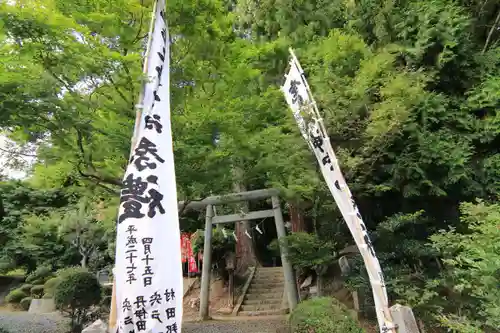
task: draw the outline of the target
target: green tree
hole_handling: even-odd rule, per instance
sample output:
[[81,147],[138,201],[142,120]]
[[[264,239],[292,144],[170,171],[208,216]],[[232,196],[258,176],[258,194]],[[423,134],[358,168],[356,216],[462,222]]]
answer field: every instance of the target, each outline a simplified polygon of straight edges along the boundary
[[58,189],[53,189],[47,190],[34,188],[26,184],[16,181],[9,181],[0,183],[0,209],[0,249],[1,257],[0,261],[6,268],[14,266],[25,266],[30,271],[36,267],[37,259],[32,252],[27,251],[22,240],[25,221],[30,216],[45,216],[53,210],[67,205],[72,199],[72,194]]
[[439,318],[443,325],[454,330],[460,323],[474,326],[477,330],[491,330],[499,327],[500,301],[499,289],[500,273],[500,205],[496,204],[489,205],[482,202],[477,204],[467,203],[461,204],[463,226],[467,231],[458,232],[455,228],[446,231],[444,230],[431,236],[432,245],[440,253],[444,266],[437,289],[440,296],[445,296],[448,304],[443,304],[443,311]]
[[106,246],[106,231],[102,221],[98,221],[98,212],[96,208],[91,206],[93,205],[84,199],[78,203],[78,205],[65,213],[62,219],[59,229],[59,235],[69,243],[81,255],[81,266],[86,269],[89,259],[96,254],[99,249]]

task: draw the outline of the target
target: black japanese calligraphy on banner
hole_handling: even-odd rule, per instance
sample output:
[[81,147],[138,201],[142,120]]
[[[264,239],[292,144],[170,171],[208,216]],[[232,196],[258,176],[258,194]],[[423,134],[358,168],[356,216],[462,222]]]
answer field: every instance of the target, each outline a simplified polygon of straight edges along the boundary
[[[124,176],[121,190],[120,207],[117,222],[116,255],[116,266],[114,272],[116,291],[117,325],[112,330],[117,333],[144,332],[180,332],[182,320],[182,272],[180,234],[177,207],[177,197],[170,113],[170,39],[167,25],[165,0],[153,1],[155,5],[155,18],[151,25],[151,31],[144,74],[148,78],[144,85],[143,96],[138,108],[143,111],[134,136],[130,159]],[[159,260],[165,253],[169,254],[169,260]]]
[[140,219],[146,216],[146,215],[143,211],[143,205],[147,205],[147,212],[147,216],[151,218],[155,216],[158,211],[161,214],[165,214],[165,210],[162,204],[163,195],[156,188],[149,188],[150,183],[151,184],[157,185],[158,177],[154,175],[148,176],[145,180],[140,176],[136,177],[131,172],[126,178],[123,183],[121,194],[120,202],[123,208],[123,212],[118,219],[118,223],[120,224],[127,219],[131,218]]
[[[321,115],[315,103],[300,65],[294,54],[290,51],[292,58],[284,83],[281,88],[301,132],[317,159],[321,172],[334,199],[363,257],[372,287],[379,326],[382,332],[383,327],[393,330],[392,320],[388,305],[388,300],[382,273],[376,254],[367,229],[363,222],[362,217],[346,183],[340,169],[326,129],[323,125]],[[308,121],[306,124],[300,112],[306,113]]]
[[135,149],[134,154],[131,159],[138,171],[143,171],[148,168],[149,169],[157,169],[157,162],[162,163],[166,162],[163,158],[159,156],[158,152],[158,148],[156,144],[145,137],[142,137],[140,140],[138,145]]
[[292,96],[292,103],[294,104],[298,103],[299,106],[302,106],[304,103],[304,99],[299,92],[298,86],[302,84],[300,81],[296,80],[292,80],[290,84],[289,92]]
[[312,145],[312,148],[318,151],[321,158],[321,162],[323,166],[328,166],[329,170],[334,172],[334,167],[331,158],[324,148],[325,140],[319,128],[318,124],[314,122],[309,124],[309,129],[310,141]]
[[143,283],[144,287],[146,287],[152,285],[152,281],[154,273],[152,270],[152,267],[150,262],[154,260],[154,259],[151,255],[152,251],[151,250],[151,246],[153,242],[153,238],[152,237],[142,238],[142,243],[144,247],[144,257],[141,259],[145,264],[143,276]]

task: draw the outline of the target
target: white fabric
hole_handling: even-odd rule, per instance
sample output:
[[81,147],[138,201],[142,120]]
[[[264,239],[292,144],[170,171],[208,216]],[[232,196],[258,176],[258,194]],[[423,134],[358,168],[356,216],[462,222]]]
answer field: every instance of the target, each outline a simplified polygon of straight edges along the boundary
[[[115,280],[116,284],[117,328],[119,333],[140,332],[181,333],[183,287],[180,236],[170,116],[169,45],[168,29],[165,14],[165,0],[158,0],[147,70],[149,80],[144,89],[144,98],[142,102],[144,112],[137,135],[137,142],[125,174],[117,227]],[[163,196],[156,206],[150,206],[158,194]],[[130,190],[131,185],[135,185],[135,192]],[[161,78],[158,71],[163,67]],[[147,148],[154,148],[145,154]],[[161,101],[155,100],[155,94]],[[150,159],[144,160],[142,155]]]
[[363,258],[370,280],[374,296],[377,318],[381,332],[386,332],[392,325],[388,308],[388,298],[380,265],[370,241],[366,227],[357,208],[340,169],[337,159],[330,143],[329,138],[322,124],[322,120],[303,74],[300,65],[292,52],[292,58],[289,71],[285,76],[286,80],[281,88],[297,122],[301,133],[314,153],[319,163],[322,174],[348,227]]

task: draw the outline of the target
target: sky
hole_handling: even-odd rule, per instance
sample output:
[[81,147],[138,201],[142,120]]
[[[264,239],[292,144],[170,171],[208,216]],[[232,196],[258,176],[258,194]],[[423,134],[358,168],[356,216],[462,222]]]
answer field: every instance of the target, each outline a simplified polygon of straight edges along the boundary
[[[1,149],[6,149],[6,145],[9,141],[4,135],[0,135],[0,174],[3,175],[7,176],[9,178],[18,179],[22,179],[26,177],[27,175],[26,171],[21,170],[17,170],[7,167],[6,168],[7,157],[5,152],[1,151]],[[24,158],[30,162],[33,162],[35,158],[29,157]]]

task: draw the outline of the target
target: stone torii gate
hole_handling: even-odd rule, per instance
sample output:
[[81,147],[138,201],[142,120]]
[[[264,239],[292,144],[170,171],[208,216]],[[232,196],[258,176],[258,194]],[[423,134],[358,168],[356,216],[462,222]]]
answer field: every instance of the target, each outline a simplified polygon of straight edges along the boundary
[[[220,224],[233,223],[270,217],[274,217],[278,238],[279,239],[286,236],[286,232],[283,219],[279,196],[279,191],[276,189],[264,189],[230,194],[222,196],[211,196],[199,201],[195,201],[187,203],[179,202],[178,206],[180,211],[191,210],[206,210],[204,241],[203,262],[200,301],[200,319],[205,320],[210,319],[209,312],[209,299],[212,255],[212,236],[214,224]],[[272,204],[272,209],[267,210],[251,211],[247,213],[214,216],[214,206],[222,204],[268,199],[271,198]],[[287,257],[287,247],[280,243],[280,247],[281,257],[285,280],[288,303],[291,311],[296,307],[298,300],[298,293],[293,268]]]

